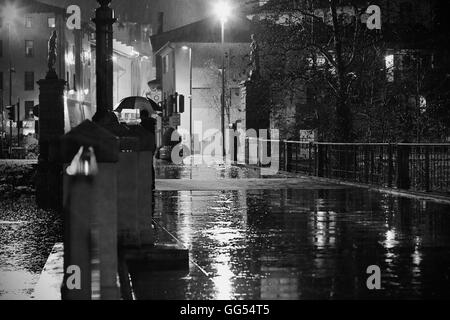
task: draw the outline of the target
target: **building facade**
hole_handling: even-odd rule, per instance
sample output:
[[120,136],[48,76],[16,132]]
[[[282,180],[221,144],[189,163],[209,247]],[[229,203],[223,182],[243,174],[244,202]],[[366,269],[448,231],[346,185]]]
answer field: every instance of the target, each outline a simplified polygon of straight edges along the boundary
[[[48,42],[53,31],[57,31],[57,61],[55,66],[58,77],[66,81],[65,100],[65,127],[69,130],[85,120],[92,118],[96,111],[95,26],[92,22],[82,20],[81,29],[70,30],[66,25],[67,19],[66,9],[41,3],[33,0],[0,1],[1,18],[0,23],[0,81],[2,116],[2,133],[4,140],[12,131],[13,139],[17,139],[17,114],[11,128],[6,113],[6,106],[20,104],[19,121],[21,121],[21,137],[37,133],[38,117],[33,113],[39,102],[39,87],[36,81],[45,78],[48,69]],[[137,37],[131,23],[125,23],[123,27],[115,24],[114,33],[121,41],[114,39],[114,104],[127,96],[144,95],[148,90],[147,82],[155,78],[149,37],[146,33]]]
[[[48,69],[47,64],[48,41],[53,31],[57,31],[60,43],[65,43],[65,12],[59,8],[38,3],[34,1],[22,0],[13,2],[7,1],[0,1],[1,18],[0,31],[0,79],[1,101],[2,111],[9,105],[19,104],[19,120],[24,122],[24,132],[34,132],[33,126],[34,122],[33,109],[38,103],[39,88],[36,82],[44,77]],[[58,45],[56,71],[59,77],[65,79],[65,46]],[[9,121],[3,121],[3,132],[9,132]]]
[[[170,127],[181,129],[185,141],[189,141],[189,137],[192,132],[194,142],[193,147],[196,152],[200,152],[205,144],[209,143],[215,131],[221,131],[221,122],[222,72],[225,71],[225,124],[226,128],[238,123],[245,123],[245,111],[241,107],[240,83],[248,77],[248,57],[250,49],[250,22],[242,18],[237,18],[225,28],[225,42],[221,45],[220,28],[220,23],[213,18],[209,18],[192,24],[152,37],[152,46],[156,49],[157,73],[157,78],[162,88],[162,99],[164,110],[162,133]],[[179,109],[179,96],[184,96],[184,110]]]

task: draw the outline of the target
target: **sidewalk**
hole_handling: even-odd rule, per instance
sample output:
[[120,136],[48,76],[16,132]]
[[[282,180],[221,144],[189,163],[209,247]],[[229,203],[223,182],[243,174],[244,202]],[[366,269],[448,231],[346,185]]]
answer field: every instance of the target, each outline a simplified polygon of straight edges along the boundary
[[[450,262],[450,231],[446,228],[430,228],[431,225],[450,225],[448,205],[378,192],[356,186],[341,185],[335,182],[283,174],[273,177],[260,177],[253,169],[219,165],[211,166],[177,166],[161,164],[157,171],[157,192],[155,220],[161,230],[167,230],[172,238],[190,249],[191,268],[188,274],[161,273],[136,269],[131,274],[135,296],[140,299],[356,299],[450,297],[450,272],[447,267]],[[374,264],[378,264],[383,271],[383,290],[375,292],[368,291],[366,285],[366,268]]]

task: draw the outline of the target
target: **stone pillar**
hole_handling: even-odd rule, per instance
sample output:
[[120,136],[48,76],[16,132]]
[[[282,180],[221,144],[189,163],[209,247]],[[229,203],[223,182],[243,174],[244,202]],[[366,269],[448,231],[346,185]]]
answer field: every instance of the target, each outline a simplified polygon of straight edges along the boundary
[[151,133],[141,126],[131,126],[130,128],[132,133],[139,138],[138,167],[139,176],[137,180],[138,190],[138,207],[137,222],[140,245],[144,247],[153,246],[155,242],[155,239],[152,227],[152,220],[154,213],[154,197],[152,188],[153,174],[152,165],[153,167],[153,158],[155,149],[156,149],[154,136]]
[[120,139],[120,147],[117,178],[118,186],[117,202],[118,218],[118,235],[119,247],[140,247],[138,227],[138,210],[139,205],[138,200],[138,181],[142,173],[139,172],[138,163],[139,140],[131,132],[128,127],[122,125],[117,121],[111,120],[101,125]]
[[[83,286],[78,290],[65,286],[68,275],[67,273],[62,290],[64,300],[91,300],[92,288],[99,288],[99,298],[103,300],[116,300],[120,299],[117,283],[118,261],[117,222],[118,210],[117,205],[118,181],[119,141],[117,137],[101,127],[89,121],[85,121],[62,138],[62,148],[63,160],[66,164],[73,163],[75,168],[81,168],[79,173],[65,174],[64,202],[65,221],[64,256],[65,271],[70,266],[79,266],[81,273]],[[88,175],[86,171],[86,164],[82,162],[76,167],[77,161],[75,156],[82,146],[85,150],[93,149],[97,166]],[[91,277],[92,270],[96,271],[97,277]]]
[[58,78],[54,70],[50,70],[45,79],[38,81],[40,87],[39,104],[39,139],[40,153],[38,163],[38,170],[36,186],[36,191],[37,203],[40,208],[60,210],[62,207],[62,165],[59,160],[59,138],[64,135],[64,89],[66,82]]
[[96,25],[96,78],[97,112],[93,120],[97,123],[97,119],[103,117],[104,113],[113,109],[113,28],[113,24],[117,21],[114,17],[114,12],[110,7],[111,0],[96,0],[101,6],[96,9],[96,13],[93,21]]

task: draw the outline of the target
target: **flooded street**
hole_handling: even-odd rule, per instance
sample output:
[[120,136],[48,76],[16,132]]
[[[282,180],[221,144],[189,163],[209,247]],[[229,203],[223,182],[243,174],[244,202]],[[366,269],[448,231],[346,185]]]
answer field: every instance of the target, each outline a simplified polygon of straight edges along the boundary
[[[164,191],[157,192],[156,219],[159,224],[160,241],[179,241],[190,249],[190,271],[185,273],[156,272],[130,266],[136,299],[364,299],[395,298],[407,299],[450,297],[450,206],[389,195],[362,189],[322,184],[292,179],[288,182],[281,179],[258,179],[258,175],[250,171],[236,168],[219,168],[216,172],[202,168],[191,169],[170,167],[158,169],[158,177],[168,178],[174,173],[175,180],[158,181],[158,185],[165,184]],[[369,291],[366,285],[368,275],[365,270],[373,264],[381,268],[382,291]],[[235,190],[231,187],[236,177],[242,177],[236,185]],[[208,179],[212,188],[205,191]],[[227,190],[220,190],[223,185],[227,186]],[[164,229],[173,236],[168,236]]]

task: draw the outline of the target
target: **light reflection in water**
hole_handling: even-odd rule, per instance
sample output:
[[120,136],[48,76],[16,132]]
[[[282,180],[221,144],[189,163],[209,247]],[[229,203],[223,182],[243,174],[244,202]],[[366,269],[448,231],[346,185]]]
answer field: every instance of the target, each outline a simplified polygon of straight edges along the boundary
[[[398,198],[357,189],[320,191],[316,190],[288,190],[217,191],[180,193],[176,201],[185,202],[174,206],[165,206],[166,223],[174,234],[191,247],[191,257],[208,272],[209,277],[201,276],[192,268],[190,277],[180,283],[180,288],[189,288],[185,293],[184,299],[201,299],[205,297],[215,299],[242,299],[356,298],[401,297],[405,298],[426,297],[449,297],[450,261],[447,253],[450,247],[448,207],[428,203],[426,208],[418,201],[410,201],[400,204]],[[384,291],[377,295],[365,289],[365,273],[368,265],[378,264],[382,270]]]
[[385,235],[385,241],[383,242],[383,246],[387,249],[391,249],[395,247],[398,243],[398,242],[396,239],[396,232],[394,228],[392,229],[387,231]]
[[216,275],[213,280],[215,287],[215,299],[220,300],[229,300],[233,299],[233,286],[232,281],[234,274],[230,268],[230,255],[225,253],[226,254],[221,254],[214,259],[218,262],[212,266],[216,271]]

